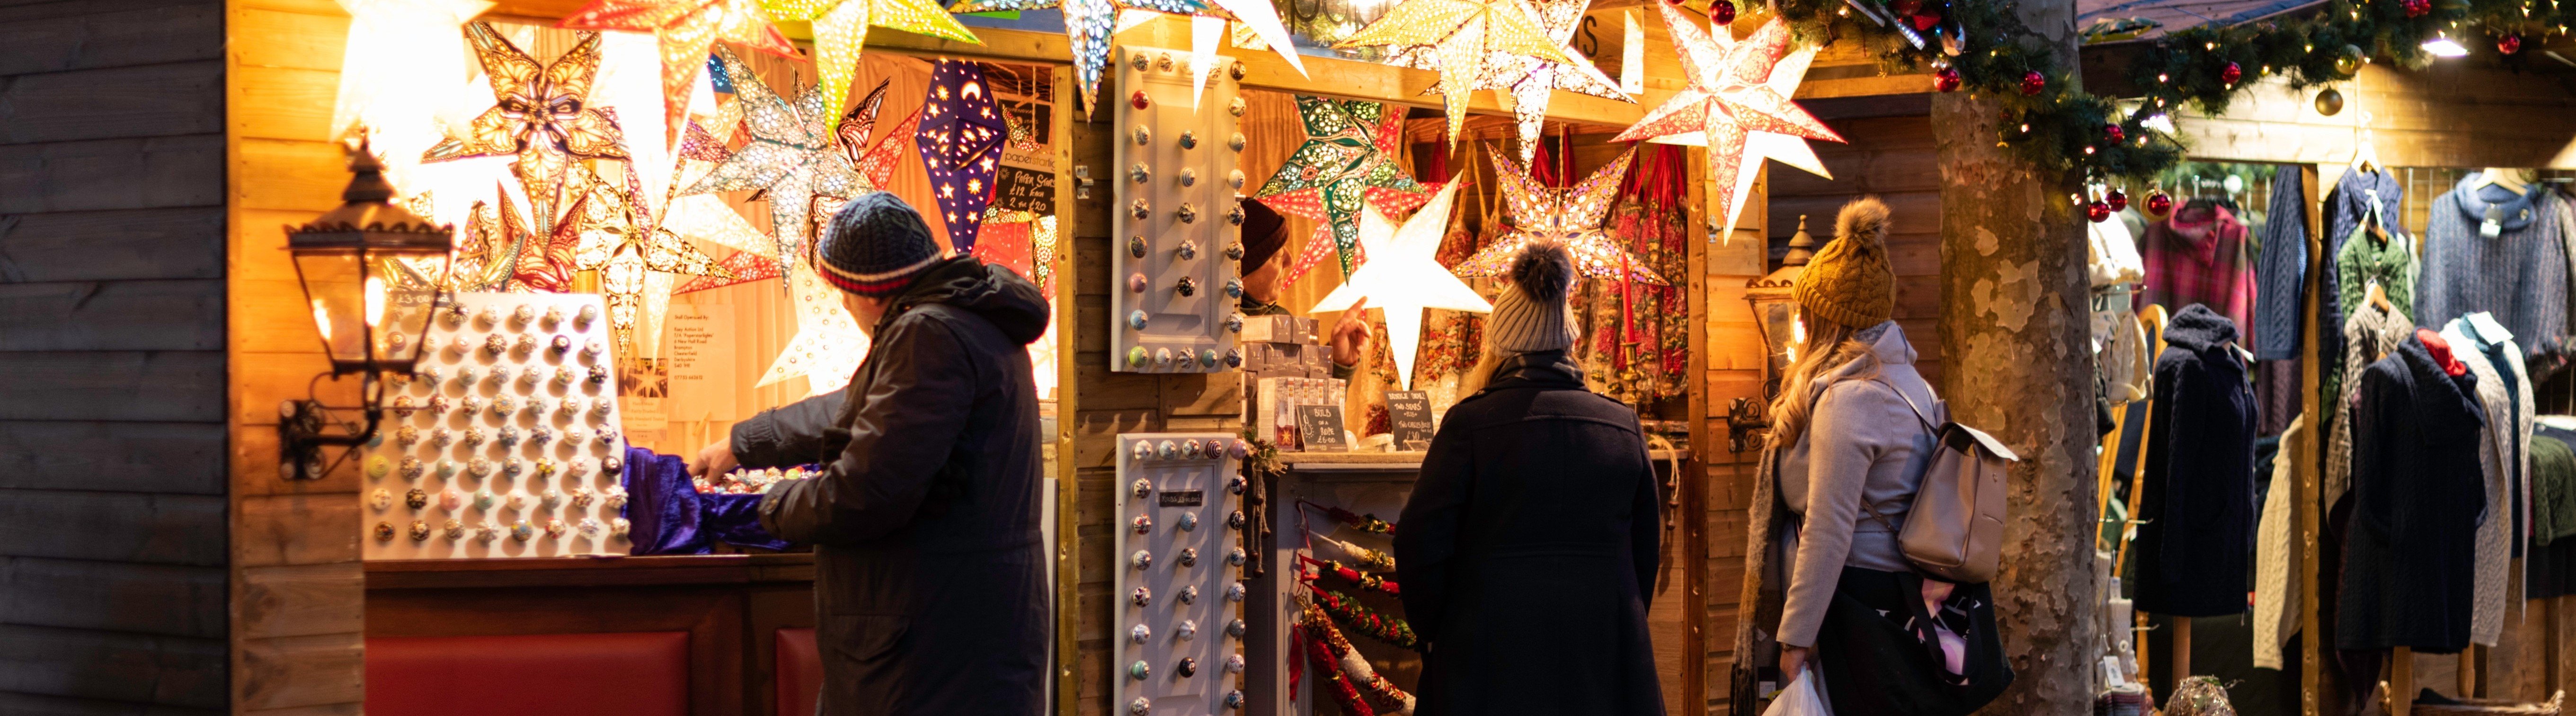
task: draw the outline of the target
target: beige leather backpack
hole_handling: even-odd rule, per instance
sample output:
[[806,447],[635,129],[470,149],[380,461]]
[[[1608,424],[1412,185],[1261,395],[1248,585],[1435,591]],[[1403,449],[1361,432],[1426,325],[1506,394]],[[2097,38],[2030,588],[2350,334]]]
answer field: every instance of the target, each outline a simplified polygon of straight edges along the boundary
[[[1935,425],[1904,392],[1881,380],[1873,380],[1895,392],[1937,440],[1898,538],[1903,553],[1919,571],[1953,583],[1988,583],[1998,571],[2006,516],[2006,469],[2018,456],[1986,433],[1950,420]],[[1887,525],[1876,505],[1868,505],[1870,516]]]

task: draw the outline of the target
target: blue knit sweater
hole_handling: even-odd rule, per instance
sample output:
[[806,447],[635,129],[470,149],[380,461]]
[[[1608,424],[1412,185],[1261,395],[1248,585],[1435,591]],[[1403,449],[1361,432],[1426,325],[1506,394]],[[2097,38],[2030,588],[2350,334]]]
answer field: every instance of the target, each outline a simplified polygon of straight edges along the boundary
[[[2556,212],[2569,210],[2563,201],[2538,185],[2520,194],[2493,185],[2477,186],[2474,175],[2434,201],[2428,214],[2414,316],[2420,326],[2436,329],[2465,314],[2490,311],[2527,350],[2567,334],[2568,258]],[[2485,234],[2481,225],[2493,226],[2494,235]]]

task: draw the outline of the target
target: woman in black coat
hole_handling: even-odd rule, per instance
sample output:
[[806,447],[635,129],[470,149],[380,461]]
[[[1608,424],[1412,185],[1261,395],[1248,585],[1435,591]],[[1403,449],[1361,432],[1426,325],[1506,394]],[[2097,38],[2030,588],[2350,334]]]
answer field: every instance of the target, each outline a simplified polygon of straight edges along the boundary
[[1448,412],[1428,451],[1393,544],[1407,617],[1421,638],[1425,667],[1417,692],[1417,716],[1502,713],[1661,715],[1664,711],[1645,620],[1659,557],[1661,523],[1659,488],[1634,411],[1586,389],[1581,368],[1566,355],[1576,336],[1565,296],[1573,276],[1571,256],[1555,244],[1533,244],[1515,258],[1512,279],[1487,323],[1485,358],[1468,380],[1483,386]]

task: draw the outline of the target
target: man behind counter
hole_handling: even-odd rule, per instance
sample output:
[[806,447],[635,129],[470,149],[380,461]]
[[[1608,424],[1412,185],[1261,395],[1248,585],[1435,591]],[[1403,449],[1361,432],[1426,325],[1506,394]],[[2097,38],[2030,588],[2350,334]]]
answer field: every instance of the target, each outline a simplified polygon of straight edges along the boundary
[[[1282,288],[1280,280],[1292,257],[1286,251],[1288,235],[1284,217],[1255,200],[1243,199],[1246,216],[1241,235],[1245,250],[1241,265],[1246,268],[1242,275],[1244,291],[1237,310],[1246,316],[1289,315],[1290,311],[1278,303]],[[1364,298],[1342,313],[1331,333],[1333,378],[1349,379],[1369,339],[1371,328],[1362,318],[1366,308]]]
[[945,258],[917,211],[890,192],[863,194],[839,211],[814,251],[819,275],[845,292],[844,305],[873,341],[847,389],[764,412],[733,427],[730,439],[707,446],[689,465],[692,475],[724,474],[739,466],[768,467],[820,462],[827,468],[814,479],[782,481],[761,501],[761,525],[778,538],[815,545],[816,633],[826,676],[817,708],[824,715],[1033,714],[1041,706],[1048,624],[1039,513],[1040,460],[1038,403],[1026,345],[1044,333],[1050,307],[1036,286],[1008,270],[967,257]]

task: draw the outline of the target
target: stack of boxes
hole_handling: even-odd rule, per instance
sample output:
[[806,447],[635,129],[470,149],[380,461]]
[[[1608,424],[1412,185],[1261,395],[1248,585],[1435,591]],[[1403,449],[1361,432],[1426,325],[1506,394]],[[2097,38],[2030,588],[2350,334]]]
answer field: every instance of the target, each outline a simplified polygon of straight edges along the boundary
[[1329,349],[1314,340],[1318,323],[1313,319],[1282,315],[1247,317],[1237,340],[1245,355],[1244,372],[1249,416],[1257,435],[1275,442],[1282,451],[1303,451],[1304,442],[1298,430],[1295,409],[1298,405],[1340,405],[1347,381],[1333,379]]

